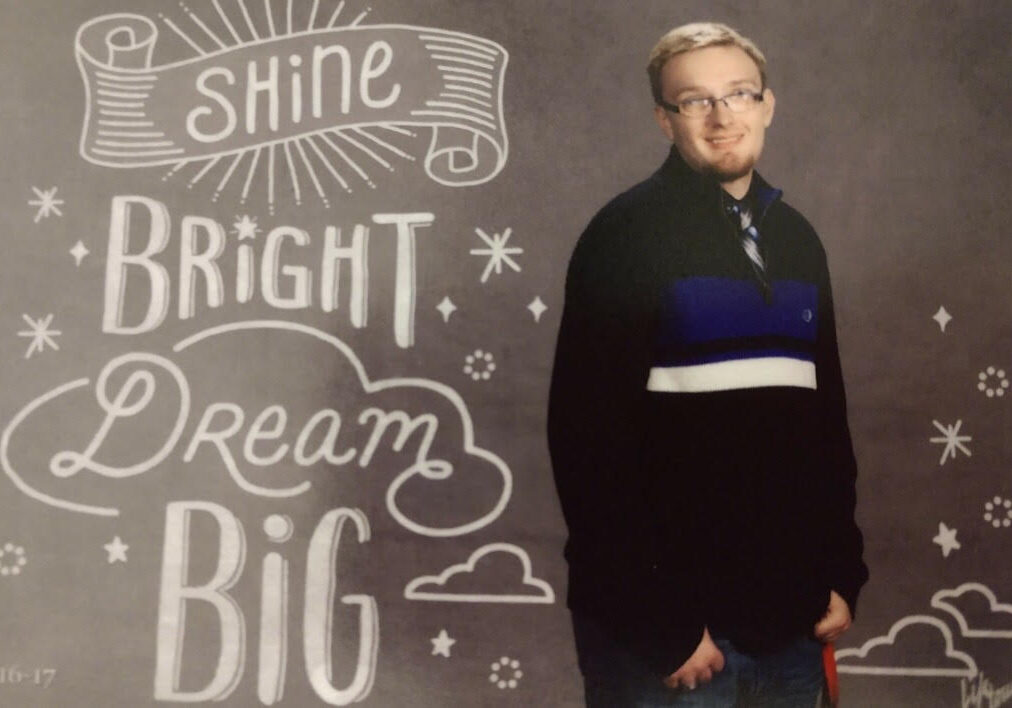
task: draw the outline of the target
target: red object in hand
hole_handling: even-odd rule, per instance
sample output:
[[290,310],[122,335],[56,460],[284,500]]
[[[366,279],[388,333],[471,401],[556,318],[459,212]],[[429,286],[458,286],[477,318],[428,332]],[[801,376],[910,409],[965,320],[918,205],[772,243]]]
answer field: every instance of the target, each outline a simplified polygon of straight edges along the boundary
[[826,681],[826,692],[827,704],[834,707],[838,705],[839,699],[839,685],[835,657],[835,649],[832,643],[824,644],[822,653],[824,670]]

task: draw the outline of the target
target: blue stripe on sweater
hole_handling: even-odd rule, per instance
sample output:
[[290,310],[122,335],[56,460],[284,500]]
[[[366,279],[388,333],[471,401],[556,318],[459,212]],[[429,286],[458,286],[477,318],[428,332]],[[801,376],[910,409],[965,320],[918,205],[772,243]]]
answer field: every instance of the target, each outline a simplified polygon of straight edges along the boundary
[[658,343],[662,351],[670,352],[688,344],[740,338],[772,336],[786,337],[814,343],[818,326],[818,292],[815,284],[797,281],[780,280],[771,282],[772,294],[770,303],[766,303],[754,281],[708,276],[687,278],[676,281],[664,292]]

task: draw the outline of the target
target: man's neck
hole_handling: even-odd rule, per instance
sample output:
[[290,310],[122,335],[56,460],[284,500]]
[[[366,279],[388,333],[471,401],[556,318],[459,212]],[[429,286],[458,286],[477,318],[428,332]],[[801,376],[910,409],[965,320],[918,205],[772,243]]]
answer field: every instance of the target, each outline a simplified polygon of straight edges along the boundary
[[749,190],[753,173],[750,171],[747,175],[728,182],[721,182],[721,187],[729,194],[733,197],[739,200],[745,197]]

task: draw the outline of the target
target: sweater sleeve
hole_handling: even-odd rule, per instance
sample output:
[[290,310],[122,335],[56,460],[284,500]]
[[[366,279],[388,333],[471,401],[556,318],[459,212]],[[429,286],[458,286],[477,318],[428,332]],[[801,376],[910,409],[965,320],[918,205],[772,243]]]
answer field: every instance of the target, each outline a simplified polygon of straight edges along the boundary
[[839,355],[831,285],[823,253],[823,280],[820,297],[820,321],[817,345],[818,389],[821,401],[825,446],[825,468],[827,476],[826,532],[823,556],[824,581],[846,600],[854,616],[859,592],[868,578],[868,570],[863,560],[863,538],[855,520],[857,467],[848,426],[845,392]]
[[703,632],[703,620],[691,599],[666,595],[670,586],[659,577],[647,490],[648,474],[638,462],[643,431],[643,401],[652,352],[653,308],[648,285],[621,214],[607,208],[589,224],[574,250],[567,274],[564,305],[553,366],[548,413],[548,444],[560,504],[570,533],[566,556],[570,564],[570,606],[589,611],[660,677],[675,671],[694,650]]

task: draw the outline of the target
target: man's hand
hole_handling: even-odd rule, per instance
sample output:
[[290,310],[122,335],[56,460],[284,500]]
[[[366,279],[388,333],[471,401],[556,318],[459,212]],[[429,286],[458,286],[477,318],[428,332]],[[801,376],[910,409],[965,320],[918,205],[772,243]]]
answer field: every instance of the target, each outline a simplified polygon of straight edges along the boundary
[[701,641],[694,652],[684,664],[675,672],[664,679],[664,684],[671,688],[677,688],[683,686],[691,690],[701,683],[708,683],[716,673],[720,672],[724,667],[724,657],[722,653],[712,640],[706,628]]
[[814,627],[815,637],[824,643],[834,642],[850,627],[852,619],[851,611],[846,601],[835,591],[831,591],[828,607],[824,616]]

